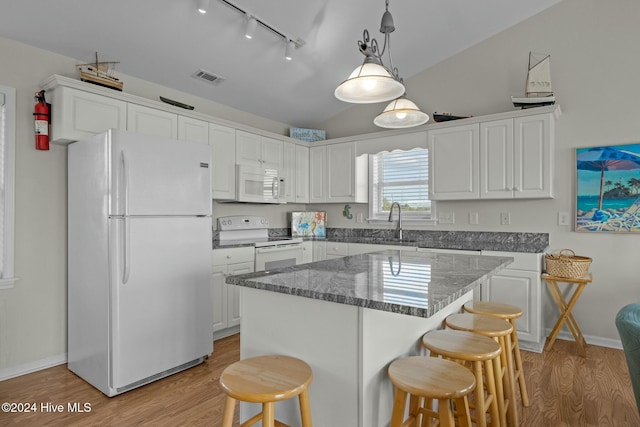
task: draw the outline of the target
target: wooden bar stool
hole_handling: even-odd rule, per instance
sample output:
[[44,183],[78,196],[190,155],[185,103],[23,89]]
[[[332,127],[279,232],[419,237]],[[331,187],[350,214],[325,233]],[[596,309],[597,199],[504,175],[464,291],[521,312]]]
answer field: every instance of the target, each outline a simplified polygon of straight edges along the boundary
[[236,400],[262,404],[262,412],[243,423],[241,427],[250,426],[261,420],[263,427],[285,426],[285,424],[275,420],[275,402],[298,396],[302,423],[302,427],[312,427],[312,423],[308,393],[308,387],[312,380],[312,369],[302,360],[286,356],[272,355],[248,358],[234,363],[227,367],[220,376],[220,384],[227,395],[222,426],[227,427],[232,427]]
[[445,320],[445,325],[451,329],[471,332],[495,339],[501,347],[501,356],[502,372],[499,374],[503,381],[505,404],[507,411],[507,425],[514,426],[519,426],[518,412],[515,403],[515,390],[514,367],[511,349],[511,335],[513,331],[513,327],[508,321],[484,315],[467,313],[449,315]]
[[475,412],[473,418],[477,426],[485,427],[487,423],[486,413],[490,415],[491,426],[506,425],[506,410],[504,404],[504,399],[502,383],[499,375],[501,371],[500,358],[501,349],[498,343],[493,339],[469,332],[449,330],[435,330],[424,335],[422,341],[424,345],[434,357],[440,356],[457,361],[469,363],[476,381],[476,387],[474,404]]
[[[451,361],[421,356],[414,356],[395,360],[388,368],[388,375],[395,387],[394,403],[390,427],[415,426],[431,425],[431,418],[438,419],[441,427],[454,427],[454,414],[451,409],[452,401],[455,408],[456,417],[460,426],[471,427],[471,422],[467,395],[473,391],[476,382],[472,373],[466,368]],[[420,406],[420,401],[424,398],[427,402],[438,401],[438,407],[437,412],[431,407]],[[407,419],[403,421],[407,395],[410,395],[409,413]],[[426,421],[423,417],[430,417]]]
[[511,335],[511,343],[514,363],[515,367],[514,376],[514,380],[518,382],[522,404],[525,408],[529,406],[529,401],[520,351],[516,325],[516,319],[521,317],[523,313],[522,309],[516,306],[504,303],[489,301],[470,301],[463,305],[465,311],[474,314],[482,314],[503,319],[509,321],[513,327],[513,331]]

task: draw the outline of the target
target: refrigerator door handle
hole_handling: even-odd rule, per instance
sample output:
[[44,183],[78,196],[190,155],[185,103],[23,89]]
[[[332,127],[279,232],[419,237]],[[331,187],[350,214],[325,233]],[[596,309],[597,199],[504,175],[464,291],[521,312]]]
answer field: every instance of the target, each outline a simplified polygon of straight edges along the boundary
[[123,249],[124,263],[122,283],[125,284],[128,282],[130,273],[130,242],[129,219],[128,215],[129,213],[129,167],[124,151],[121,152],[123,176],[123,185],[124,189],[123,200],[123,211],[124,215],[123,228],[123,232],[124,236],[123,241]]
[[131,262],[130,257],[130,239],[129,222],[129,218],[125,215],[123,222],[123,232],[124,236],[123,241],[123,250],[124,264],[122,282],[123,285],[127,283],[129,279]]
[[121,151],[121,155],[123,176],[123,194],[122,199],[123,207],[123,213],[126,217],[129,213],[129,165],[125,155],[124,151]]

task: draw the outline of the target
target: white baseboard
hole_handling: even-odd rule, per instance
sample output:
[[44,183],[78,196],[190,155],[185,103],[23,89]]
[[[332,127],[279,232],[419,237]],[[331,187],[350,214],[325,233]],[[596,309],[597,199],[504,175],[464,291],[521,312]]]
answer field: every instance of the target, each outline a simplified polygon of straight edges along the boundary
[[67,363],[67,354],[65,353],[60,355],[54,356],[25,364],[7,368],[0,369],[0,381],[6,380],[12,378],[27,374],[59,365]]
[[[622,350],[623,349],[621,341],[618,338],[618,340],[587,335],[583,335],[587,343],[588,344]],[[576,341],[570,331],[561,330],[557,337],[559,339],[571,341]],[[546,336],[548,337],[551,331],[551,327],[546,330]]]

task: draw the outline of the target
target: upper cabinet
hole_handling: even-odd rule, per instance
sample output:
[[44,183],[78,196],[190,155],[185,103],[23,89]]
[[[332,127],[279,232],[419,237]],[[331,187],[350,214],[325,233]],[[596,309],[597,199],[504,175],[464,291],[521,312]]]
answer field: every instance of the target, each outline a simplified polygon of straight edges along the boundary
[[309,203],[309,182],[310,172],[309,168],[310,156],[310,148],[305,146],[295,145],[295,167],[296,171],[295,176],[295,203]]
[[129,131],[166,138],[177,139],[178,135],[178,115],[176,114],[140,105],[129,103],[127,109],[127,130]]
[[450,200],[473,199],[479,198],[479,125],[475,123],[466,125],[450,127],[428,131],[429,167],[429,195],[431,200]]
[[490,199],[521,198],[549,198],[553,196],[551,181],[552,176],[553,124],[552,116],[548,114],[539,115],[481,123],[480,152],[481,159],[480,164],[480,197]]
[[211,123],[209,123],[209,143],[212,148],[212,198],[223,200],[236,200],[236,170],[235,166],[236,150],[236,129]]
[[209,123],[205,121],[185,116],[178,116],[178,140],[209,143]]
[[283,163],[283,140],[260,135],[238,130],[236,133],[236,163],[244,165],[281,170]]
[[310,148],[310,203],[366,203],[368,199],[368,155],[356,156],[355,141],[336,144],[331,144]]
[[514,113],[515,117],[507,117],[511,114],[501,114],[498,120],[476,119],[478,123],[463,124],[428,131],[430,175],[430,200],[497,199],[530,198],[553,198],[552,184],[554,137],[554,120],[560,109],[545,108],[544,113],[527,110]]
[[86,138],[105,131],[111,128],[122,130],[127,130],[127,102],[63,86],[57,86],[51,92],[49,100],[52,104],[51,142],[64,144]]

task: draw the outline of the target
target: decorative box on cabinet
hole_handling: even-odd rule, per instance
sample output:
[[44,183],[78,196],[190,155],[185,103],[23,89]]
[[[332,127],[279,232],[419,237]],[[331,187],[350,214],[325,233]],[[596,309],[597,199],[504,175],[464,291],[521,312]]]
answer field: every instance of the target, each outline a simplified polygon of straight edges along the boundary
[[106,131],[111,128],[122,130],[127,130],[127,102],[63,86],[58,86],[47,92],[48,99],[52,104],[51,112],[52,116],[51,135],[51,143],[66,144]]
[[240,274],[249,273],[254,271],[254,247],[243,247],[241,248],[217,249],[213,250],[212,289],[213,319],[213,335],[214,339],[230,335],[239,331],[239,326],[241,318],[240,307],[240,288],[235,286],[226,284],[225,281],[226,276]]
[[516,324],[521,348],[538,352],[542,352],[545,339],[543,335],[541,316],[542,310],[542,298],[540,277],[542,269],[542,254],[483,251],[481,255],[514,257],[514,261],[487,281],[481,288],[481,301],[495,301],[514,305],[520,307],[523,311],[523,317],[516,319]]
[[236,170],[235,166],[236,150],[236,130],[232,128],[209,123],[209,143],[212,148],[212,161],[213,167],[212,174],[212,195],[213,199],[228,200],[236,200]]

